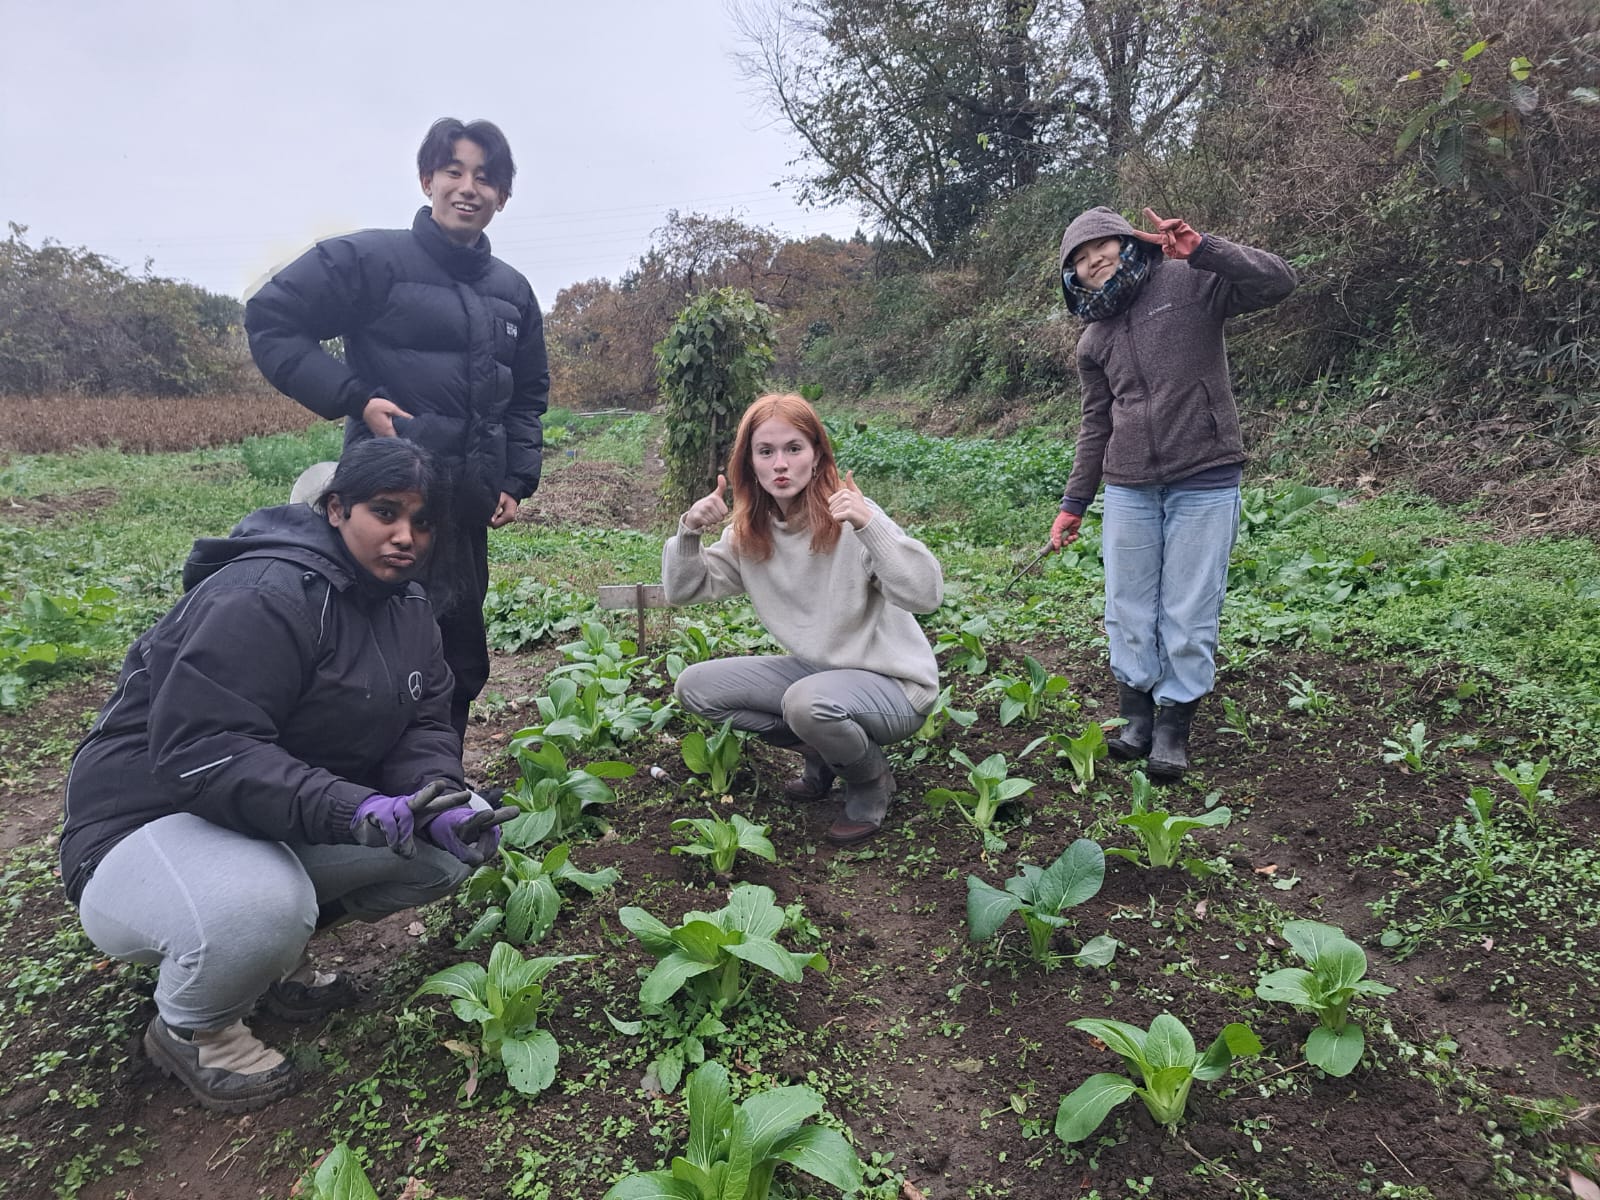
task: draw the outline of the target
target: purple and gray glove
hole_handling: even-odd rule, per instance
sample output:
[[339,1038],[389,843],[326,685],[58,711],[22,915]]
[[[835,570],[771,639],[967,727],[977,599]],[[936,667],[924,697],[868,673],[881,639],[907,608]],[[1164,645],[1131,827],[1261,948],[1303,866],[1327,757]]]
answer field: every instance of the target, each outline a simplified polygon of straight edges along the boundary
[[431,817],[425,825],[419,821],[417,831],[424,838],[469,866],[479,866],[495,853],[501,840],[501,826],[519,816],[521,810],[515,807],[497,807],[475,793],[467,793],[467,801]]
[[352,820],[351,830],[357,844],[372,847],[388,847],[403,858],[412,858],[415,852],[413,835],[442,813],[466,805],[471,793],[445,781],[437,781],[408,796],[373,795],[359,805]]

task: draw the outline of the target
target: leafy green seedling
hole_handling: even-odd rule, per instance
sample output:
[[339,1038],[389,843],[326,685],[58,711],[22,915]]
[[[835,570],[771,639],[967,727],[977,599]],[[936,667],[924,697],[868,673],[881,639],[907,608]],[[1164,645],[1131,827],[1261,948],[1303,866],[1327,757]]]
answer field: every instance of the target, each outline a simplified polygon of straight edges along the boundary
[[464,898],[469,905],[489,902],[489,906],[457,944],[457,950],[474,947],[505,926],[505,937],[519,946],[541,941],[552,927],[562,902],[556,884],[568,882],[593,894],[620,881],[620,872],[611,867],[592,873],[580,871],[569,862],[570,847],[563,842],[538,859],[502,845],[498,864],[487,864],[477,869],[467,882]]
[[1554,804],[1554,791],[1541,786],[1551,764],[1547,755],[1537,763],[1520,760],[1514,770],[1502,761],[1495,761],[1494,766],[1495,773],[1514,787],[1523,801],[1530,824],[1537,824],[1539,809]]
[[1133,790],[1130,812],[1119,817],[1117,823],[1133,828],[1141,840],[1143,851],[1126,848],[1113,848],[1105,851],[1142,866],[1167,867],[1178,865],[1198,877],[1207,874],[1211,868],[1203,859],[1189,858],[1178,863],[1178,853],[1184,837],[1193,828],[1225,827],[1231,819],[1231,810],[1222,805],[1198,817],[1171,814],[1164,811],[1152,811],[1149,807],[1152,789],[1147,776],[1140,770],[1130,774]]
[[[706,1061],[706,1044],[726,1033],[729,1027],[720,1019],[721,1006],[691,1001],[682,1012],[673,1004],[660,1006],[651,1013],[649,1022],[657,1036],[668,1044],[647,1066],[644,1088],[647,1092],[655,1088],[666,1094],[674,1092],[681,1081],[686,1065],[696,1065]],[[618,1032],[626,1036],[638,1036],[648,1023],[644,1020],[623,1021],[606,1012],[607,1019]]]
[[1486,883],[1495,877],[1501,866],[1512,860],[1512,856],[1508,853],[1499,827],[1494,818],[1494,797],[1487,787],[1472,786],[1465,804],[1470,821],[1458,818],[1452,826],[1452,838],[1471,855],[1471,865],[1474,875],[1479,882]]
[[951,686],[946,686],[940,692],[934,706],[927,715],[923,724],[913,736],[921,742],[933,741],[941,735],[947,726],[953,723],[964,729],[970,728],[977,721],[977,712],[968,710],[961,710],[954,707]]
[[1316,1015],[1320,1025],[1309,1034],[1305,1048],[1306,1061],[1335,1077],[1345,1077],[1357,1066],[1365,1049],[1362,1028],[1348,1021],[1348,1008],[1355,995],[1378,996],[1392,993],[1394,988],[1366,978],[1367,961],[1363,949],[1334,926],[1311,921],[1289,921],[1281,928],[1282,935],[1310,969],[1284,968],[1265,974],[1255,990],[1259,999],[1286,1002]]
[[1005,849],[1005,841],[992,832],[992,826],[1001,805],[1022,795],[1035,786],[1031,780],[1008,777],[1004,754],[993,754],[976,765],[961,751],[952,749],[949,757],[968,768],[967,778],[974,788],[972,792],[935,788],[926,792],[925,801],[936,814],[952,803],[983,837],[986,850],[999,853]]
[[730,820],[724,820],[714,814],[707,818],[687,818],[675,820],[671,827],[674,832],[693,832],[694,838],[689,843],[672,847],[670,853],[710,857],[712,870],[719,876],[725,876],[731,871],[737,852],[744,851],[771,862],[776,862],[775,848],[767,835],[770,826],[757,826],[737,814],[730,814]]
[[[1254,1033],[1242,1023],[1229,1023],[1203,1055],[1197,1053],[1192,1035],[1177,1017],[1164,1013],[1154,1018],[1148,1032],[1126,1023],[1108,1019],[1085,1018],[1070,1022],[1071,1026],[1087,1032],[1123,1058],[1129,1076],[1103,1073],[1092,1076],[1060,1102],[1055,1127],[1056,1135],[1068,1145],[1090,1137],[1116,1105],[1137,1093],[1156,1122],[1172,1130],[1183,1117],[1193,1081],[1211,1082],[1224,1076],[1235,1057],[1259,1055],[1263,1047]],[[1136,1074],[1143,1086],[1130,1077]]]
[[1107,755],[1108,749],[1103,729],[1098,722],[1090,721],[1077,737],[1060,737],[1057,741],[1059,753],[1067,758],[1073,770],[1075,778],[1074,791],[1082,793],[1095,778],[1096,762]]
[[686,1086],[690,1133],[683,1154],[673,1158],[669,1169],[625,1176],[609,1189],[603,1200],[768,1200],[777,1168],[787,1164],[849,1195],[860,1187],[864,1168],[852,1147],[838,1130],[805,1123],[823,1111],[823,1098],[809,1086],[793,1085],[757,1093],[734,1105],[728,1071],[719,1063],[707,1062],[691,1073]]
[[1327,710],[1332,702],[1332,696],[1318,689],[1313,682],[1301,676],[1291,673],[1284,684],[1289,693],[1288,706],[1291,710],[1317,715]]
[[554,1035],[537,1025],[555,1005],[555,996],[546,993],[540,982],[559,964],[587,960],[594,956],[554,956],[526,958],[510,944],[499,942],[492,948],[487,968],[474,962],[456,964],[428,977],[411,996],[438,995],[451,998],[451,1009],[461,1021],[480,1026],[479,1045],[446,1041],[446,1047],[469,1061],[469,1079],[464,1092],[469,1100],[476,1091],[479,1065],[485,1063],[502,1062],[511,1086],[525,1094],[539,1094],[553,1083],[560,1052]]
[[988,660],[980,639],[989,633],[988,619],[980,616],[971,618],[962,624],[957,631],[948,631],[938,634],[933,648],[936,655],[948,655],[948,663],[951,669],[962,670],[971,675],[984,674],[988,669]]
[[1394,739],[1384,739],[1382,759],[1385,763],[1401,763],[1415,774],[1425,773],[1427,752],[1432,744],[1426,736],[1426,728],[1423,722],[1419,721],[1412,724],[1407,731],[1405,743]]
[[724,1005],[735,1004],[743,997],[741,967],[748,963],[793,984],[800,981],[805,967],[826,971],[827,959],[820,953],[809,954],[790,952],[773,939],[784,925],[784,910],[776,905],[774,892],[765,886],[741,884],[731,890],[727,907],[712,913],[689,912],[676,928],[669,927],[639,907],[623,907],[618,918],[659,961],[641,985],[640,1001],[648,1006],[661,1006],[686,987],[691,996]]
[[379,1200],[379,1196],[355,1154],[346,1143],[341,1142],[325,1155],[301,1181],[300,1187],[292,1193],[306,1200]]
[[1105,934],[1089,940],[1076,955],[1054,956],[1049,945],[1055,931],[1073,924],[1065,911],[1097,895],[1104,881],[1105,863],[1102,848],[1090,839],[1077,839],[1046,869],[1023,864],[1020,874],[1007,880],[1002,891],[973,875],[968,876],[967,914],[971,941],[988,941],[1011,914],[1019,911],[1025,920],[1033,959],[1049,968],[1063,959],[1087,966],[1104,966],[1113,959],[1118,942]]
[[1039,717],[1046,702],[1069,689],[1070,683],[1065,677],[1049,674],[1037,660],[1030,656],[1024,656],[1025,673],[1022,677],[996,676],[981,689],[985,692],[996,691],[1001,692],[1000,719],[1002,726],[1008,726],[1020,716],[1032,721]]
[[537,729],[523,729],[513,736],[509,748],[521,772],[517,785],[506,794],[505,800],[524,812],[502,828],[505,843],[515,848],[527,848],[547,839],[566,839],[586,822],[596,820],[587,810],[614,799],[614,794],[604,780],[630,777],[637,771],[632,765],[618,761],[591,762],[582,767],[570,767],[561,748]]
[[742,754],[742,734],[733,731],[730,719],[708,740],[703,732],[695,729],[684,736],[681,743],[682,761],[694,775],[708,777],[708,785],[712,794],[718,796],[727,794]]

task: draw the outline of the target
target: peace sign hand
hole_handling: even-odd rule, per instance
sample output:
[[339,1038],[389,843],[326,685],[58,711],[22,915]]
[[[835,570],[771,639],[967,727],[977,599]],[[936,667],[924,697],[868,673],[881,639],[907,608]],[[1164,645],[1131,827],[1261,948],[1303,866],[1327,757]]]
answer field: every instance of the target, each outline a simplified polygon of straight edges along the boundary
[[829,513],[835,521],[850,524],[856,531],[863,528],[872,520],[872,512],[858,486],[853,482],[853,470],[847,472],[842,482],[842,486],[828,498]]
[[713,491],[695,502],[684,516],[683,523],[688,530],[698,534],[719,524],[727,518],[730,509],[722,496],[727,487],[725,475],[719,474]]
[[1180,218],[1162,219],[1148,206],[1143,211],[1146,221],[1155,226],[1157,233],[1148,233],[1135,229],[1133,235],[1145,242],[1161,246],[1165,257],[1182,260],[1188,258],[1201,244],[1202,236]]

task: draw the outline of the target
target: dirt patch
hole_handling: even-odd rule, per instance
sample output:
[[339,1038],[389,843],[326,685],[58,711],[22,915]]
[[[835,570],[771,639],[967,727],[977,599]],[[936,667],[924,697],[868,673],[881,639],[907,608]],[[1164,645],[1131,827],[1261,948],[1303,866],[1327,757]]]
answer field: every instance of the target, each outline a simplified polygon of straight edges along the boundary
[[69,683],[31,701],[29,708],[17,713],[0,713],[0,745],[6,748],[0,766],[0,853],[39,842],[52,834],[61,818],[67,759],[109,693],[113,679],[109,675]]
[[[1470,731],[1491,747],[1508,731],[1425,698],[1406,666],[1290,651],[1227,669],[1196,723],[1197,773],[1161,795],[1177,811],[1199,812],[1212,792],[1235,813],[1228,829],[1200,831],[1195,849],[1223,871],[1207,882],[1110,859],[1103,891],[1080,908],[1058,949],[1106,931],[1123,944],[1108,969],[1043,968],[1029,960],[1019,921],[995,943],[971,945],[964,924],[968,874],[999,885],[1024,862],[1045,863],[1075,836],[1127,844],[1110,817],[1127,797],[1127,778],[1111,766],[1083,793],[1051,758],[1018,756],[1033,738],[1113,711],[1105,665],[1094,653],[1040,639],[1025,648],[1100,707],[999,728],[979,678],[955,677],[959,700],[984,718],[897,768],[901,794],[887,830],[857,853],[831,850],[822,838],[835,806],[783,804],[778,790],[796,757],[754,744],[732,790],[738,812],[770,825],[780,862],[742,862],[736,877],[773,888],[780,904],[798,903],[819,937],[790,941],[826,952],[830,969],[795,986],[754,984],[749,1018],[725,1037],[718,1053],[743,1079],[819,1085],[864,1152],[885,1155],[930,1198],[1158,1195],[1171,1200],[1266,1194],[1277,1200],[1329,1200],[1426,1185],[1433,1200],[1513,1195],[1512,1169],[1548,1195],[1564,1172],[1550,1143],[1595,1140],[1594,1123],[1526,1124],[1527,1104],[1600,1099],[1584,1037],[1600,1027],[1600,997],[1557,965],[1521,951],[1529,930],[1440,931],[1403,962],[1377,944],[1385,920],[1371,907],[1394,891],[1396,876],[1374,866],[1385,847],[1431,847],[1471,785],[1489,777],[1489,750],[1448,750],[1423,774],[1381,762],[1378,748],[1396,729],[1396,695],[1441,744]],[[124,1042],[107,1043],[108,1011],[126,1014],[115,1027],[136,1032],[149,1015],[149,972],[108,964],[70,974],[17,1030],[7,1054],[20,1065],[60,1052],[96,1101],[89,1115],[65,1102],[62,1074],[0,1085],[6,1133],[34,1146],[30,1173],[0,1167],[0,1182],[35,1195],[93,1141],[110,1176],[82,1190],[84,1196],[283,1196],[301,1166],[340,1135],[360,1143],[384,1197],[415,1174],[446,1195],[599,1196],[625,1163],[655,1164],[683,1140],[682,1104],[640,1091],[647,1043],[617,1034],[604,1016],[638,1017],[639,973],[654,961],[616,925],[615,907],[632,902],[665,919],[720,905],[724,886],[695,859],[667,854],[673,820],[720,806],[687,778],[672,741],[631,744],[620,757],[665,768],[674,781],[620,780],[607,835],[575,842],[572,859],[586,871],[615,865],[625,881],[615,894],[570,899],[538,953],[595,955],[551,978],[561,1000],[549,1024],[563,1047],[557,1086],[533,1101],[505,1091],[495,1076],[472,1104],[460,1098],[466,1068],[440,1044],[462,1032],[442,1002],[403,1003],[422,974],[469,956],[451,947],[478,914],[448,905],[338,932],[319,951],[362,979],[361,1003],[319,1031],[264,1024],[262,1033],[312,1065],[305,1094],[247,1119],[205,1117]],[[1156,1130],[1136,1100],[1116,1110],[1096,1140],[1068,1152],[1051,1133],[1059,1097],[1118,1062],[1066,1021],[1091,1014],[1146,1024],[1162,1010],[1177,1013],[1204,1045],[1229,1020],[1247,1020],[1266,1043],[1266,1055],[1195,1091],[1179,1134]],[[1350,1077],[1328,1080],[1299,1061],[1309,1020],[1251,995],[1261,970],[1290,963],[1275,931],[1288,916],[1338,923],[1368,949],[1371,974],[1398,990],[1359,1009],[1371,1054]],[[975,757],[999,750],[1036,785],[1001,828],[1009,848],[987,856],[970,828],[919,803],[928,787],[964,786],[946,752],[957,745]],[[505,741],[532,719],[527,705],[554,653],[494,658],[489,704],[469,731],[469,751],[483,775],[505,781]],[[56,891],[28,888],[2,945],[14,961],[76,928]],[[1600,837],[1594,780],[1556,780],[1575,845]],[[1333,698],[1316,717],[1287,709],[1283,681],[1290,672]],[[1251,715],[1244,735],[1223,732],[1222,698]],[[70,1135],[87,1118],[97,1132],[87,1139]],[[1574,934],[1589,954],[1600,932]]]
[[112,488],[93,488],[82,491],[62,495],[44,494],[32,497],[0,499],[0,511],[8,523],[23,526],[39,526],[91,513],[114,504],[119,494]]
[[657,502],[653,480],[642,478],[640,470],[605,462],[574,461],[545,474],[535,495],[520,508],[517,519],[551,527],[580,527],[601,529],[645,526],[653,519]]

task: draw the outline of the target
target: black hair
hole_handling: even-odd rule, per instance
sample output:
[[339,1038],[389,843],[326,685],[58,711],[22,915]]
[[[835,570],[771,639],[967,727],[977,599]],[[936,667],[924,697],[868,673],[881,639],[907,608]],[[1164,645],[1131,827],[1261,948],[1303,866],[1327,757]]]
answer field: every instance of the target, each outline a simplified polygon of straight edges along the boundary
[[456,142],[462,138],[472,141],[483,150],[485,175],[502,200],[510,197],[516,169],[508,141],[502,131],[492,122],[480,119],[465,123],[454,117],[444,117],[434,122],[423,139],[417,155],[418,174],[425,180],[454,160]]
[[425,448],[400,437],[372,437],[347,445],[332,477],[313,507],[326,515],[329,501],[336,496],[344,512],[382,493],[415,491],[422,494],[433,535],[431,550],[416,582],[423,584],[435,609],[443,612],[460,598],[458,580],[464,577],[456,557],[464,552],[452,532],[453,489],[450,476]]
[[367,438],[348,446],[340,458],[334,474],[315,504],[317,509],[326,513],[328,500],[337,494],[342,508],[347,511],[381,493],[415,491],[423,496],[430,514],[437,501],[437,471],[432,458],[423,448],[402,438]]

